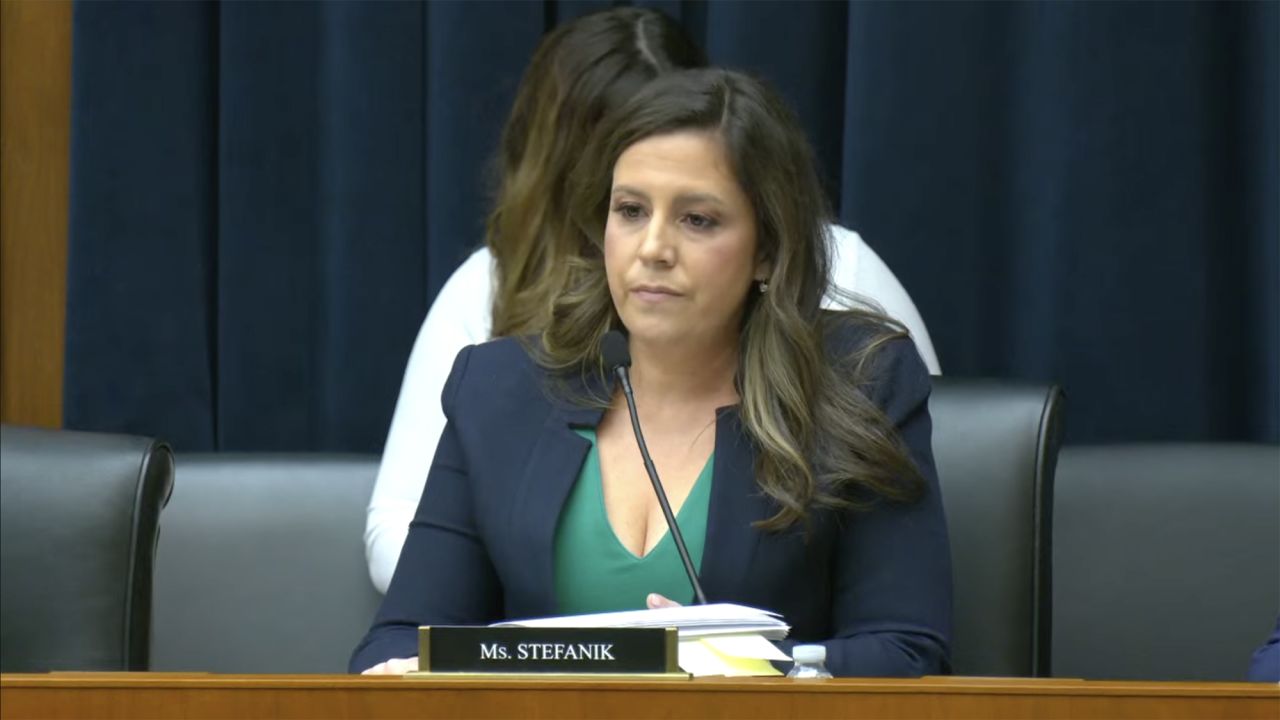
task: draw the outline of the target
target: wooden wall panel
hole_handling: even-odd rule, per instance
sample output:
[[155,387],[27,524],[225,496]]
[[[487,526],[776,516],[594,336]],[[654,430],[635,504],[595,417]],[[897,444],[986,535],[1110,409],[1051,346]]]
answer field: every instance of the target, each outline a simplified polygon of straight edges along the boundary
[[65,320],[69,169],[72,5],[66,0],[4,0],[0,2],[0,422],[60,427]]

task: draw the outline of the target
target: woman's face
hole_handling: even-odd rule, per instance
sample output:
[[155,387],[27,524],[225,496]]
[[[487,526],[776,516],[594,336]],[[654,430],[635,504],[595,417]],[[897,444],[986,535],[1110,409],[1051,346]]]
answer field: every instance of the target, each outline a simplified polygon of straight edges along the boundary
[[615,163],[604,245],[606,272],[614,305],[633,342],[699,344],[736,343],[747,296],[754,280],[766,277],[766,268],[757,258],[757,231],[753,207],[734,176],[720,139],[707,131],[680,131],[642,139],[626,149]]

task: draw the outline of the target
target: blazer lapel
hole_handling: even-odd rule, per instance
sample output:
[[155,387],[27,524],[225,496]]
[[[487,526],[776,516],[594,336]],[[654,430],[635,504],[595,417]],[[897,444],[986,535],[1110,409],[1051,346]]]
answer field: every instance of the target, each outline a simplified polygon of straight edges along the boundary
[[514,515],[512,526],[527,561],[521,571],[525,574],[524,581],[513,586],[528,590],[529,594],[515,597],[507,613],[525,617],[547,616],[558,613],[554,579],[554,541],[560,513],[579,474],[591,443],[573,431],[573,427],[597,427],[603,415],[603,409],[574,407],[555,402],[542,428],[523,474],[519,496],[513,507]]
[[751,526],[753,522],[767,518],[771,514],[768,498],[761,493],[755,483],[755,452],[744,430],[736,406],[717,410],[715,454],[713,477],[700,579],[709,602],[722,602],[741,595],[741,590],[749,580],[749,570],[761,533]]

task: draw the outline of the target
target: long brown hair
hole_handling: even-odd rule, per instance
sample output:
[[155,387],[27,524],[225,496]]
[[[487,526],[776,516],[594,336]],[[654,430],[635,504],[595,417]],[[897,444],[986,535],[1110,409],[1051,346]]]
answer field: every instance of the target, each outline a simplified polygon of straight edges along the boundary
[[[624,150],[643,138],[684,130],[711,131],[722,143],[738,181],[754,206],[759,254],[771,264],[767,293],[752,292],[744,315],[736,382],[741,401],[741,419],[757,450],[756,483],[781,509],[761,526],[779,530],[807,517],[812,507],[861,507],[879,497],[902,501],[917,499],[925,486],[887,418],[862,392],[871,375],[875,352],[890,340],[906,335],[900,325],[869,309],[823,310],[821,305],[830,277],[829,210],[806,138],[785,104],[765,86],[746,75],[724,70],[691,70],[667,75],[650,83],[602,125],[575,173],[571,211],[585,248],[572,262],[566,290],[556,301],[538,353],[541,364],[558,373],[598,373],[599,342],[606,331],[622,327],[609,294],[603,258],[603,239],[613,167]],[[863,327],[868,340],[857,347],[830,347],[850,324]]]
[[606,111],[620,106],[652,78],[675,69],[705,66],[705,56],[676,22],[659,12],[643,8],[621,7],[588,15],[556,28],[541,41],[523,78],[501,140],[499,160],[500,183],[494,207],[487,221],[486,243],[496,262],[497,277],[492,310],[492,336],[517,335],[541,332],[548,322],[552,298],[562,290],[567,274],[565,259],[580,252],[577,233],[570,231],[567,192],[568,178],[590,135]]

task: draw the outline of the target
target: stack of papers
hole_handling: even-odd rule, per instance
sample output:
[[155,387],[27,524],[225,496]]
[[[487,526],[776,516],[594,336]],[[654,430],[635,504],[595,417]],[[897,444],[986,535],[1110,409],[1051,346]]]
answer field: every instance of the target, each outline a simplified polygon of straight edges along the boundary
[[495,626],[520,627],[587,627],[678,628],[680,641],[678,660],[682,669],[694,675],[753,676],[782,674],[769,662],[773,660],[789,662],[790,658],[769,641],[785,639],[790,629],[778,614],[745,606],[721,603],[656,609],[555,617],[497,623]]

